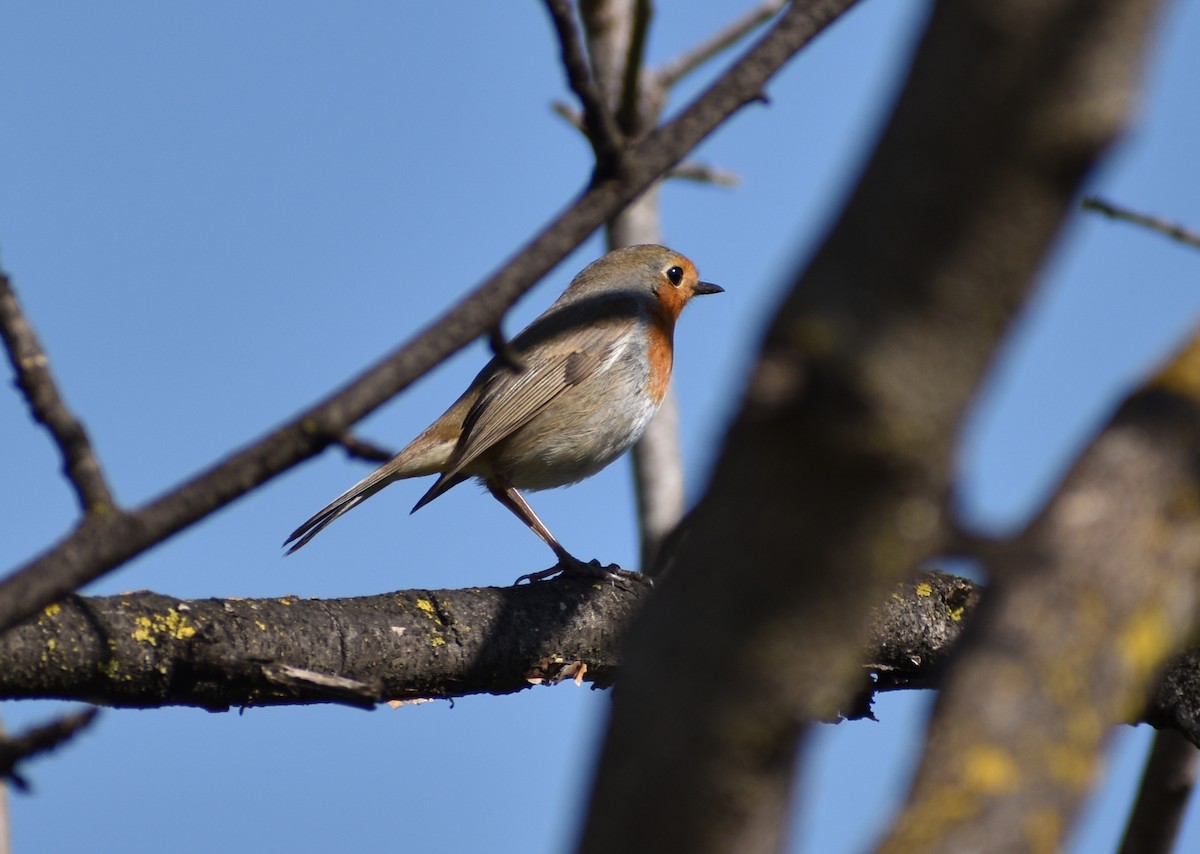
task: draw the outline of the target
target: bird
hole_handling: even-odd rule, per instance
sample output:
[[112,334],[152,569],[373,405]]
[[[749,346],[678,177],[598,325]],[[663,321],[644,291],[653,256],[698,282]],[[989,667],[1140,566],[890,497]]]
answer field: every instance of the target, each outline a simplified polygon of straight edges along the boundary
[[641,437],[666,394],[673,364],[673,332],[680,313],[693,297],[724,292],[722,287],[701,280],[692,260],[661,245],[643,244],[616,249],[593,261],[577,274],[557,300],[495,355],[452,406],[402,450],[296,528],[283,544],[291,555],[332,522],[396,480],[432,475],[439,476],[410,512],[414,512],[472,476],[551,548],[559,562],[549,569],[521,576],[516,582],[540,580],[562,572],[635,574],[576,558],[565,549],[533,511],[519,490],[541,490],[577,483],[609,465]]

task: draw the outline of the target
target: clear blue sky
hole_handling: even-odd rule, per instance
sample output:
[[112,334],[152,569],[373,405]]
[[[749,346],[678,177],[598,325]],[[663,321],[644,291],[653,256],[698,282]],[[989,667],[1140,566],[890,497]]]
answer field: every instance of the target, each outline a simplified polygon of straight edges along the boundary
[[[291,415],[413,333],[500,263],[578,190],[589,172],[589,148],[548,107],[566,92],[542,4],[317,4],[9,3],[0,31],[0,259],[38,329],[71,407],[85,420],[120,501],[137,505]],[[371,713],[337,708],[258,709],[218,715],[188,709],[107,712],[91,735],[27,769],[36,793],[12,798],[15,850],[22,854],[153,845],[178,851],[403,848],[407,850],[553,852],[570,847],[608,697],[568,685],[502,698],[481,697]],[[741,174],[737,189],[673,185],[663,194],[665,238],[728,292],[692,306],[680,326],[676,367],[691,495],[701,487],[760,330],[792,266],[818,241],[868,149],[903,73],[924,4],[864,2],[770,86],[771,105],[750,107],[706,144],[697,157]],[[1033,513],[1091,429],[1200,316],[1200,256],[1154,235],[1080,214],[1071,224],[963,437],[962,500],[972,519],[995,529],[1012,528]],[[146,588],[182,597],[369,594],[397,588],[503,584],[548,562],[545,548],[492,500],[462,486],[409,518],[423,483],[394,485],[285,562],[278,545],[292,528],[365,472],[332,451],[254,493],[94,586],[94,594]],[[860,852],[901,797],[929,698],[906,694],[879,703],[879,721],[822,728],[803,780],[795,851]],[[1092,191],[1200,227],[1195,81],[1200,78],[1200,6],[1176,2],[1159,43],[1139,124],[1092,181]],[[12,390],[1,390],[0,570],[26,559],[67,531],[76,513],[53,449]],[[572,552],[632,564],[636,554],[628,465],[622,462],[577,488],[533,496],[534,506]],[[394,447],[406,442],[460,392],[486,356],[477,344],[363,423],[362,435]],[[1128,728],[1116,740],[1112,784],[1101,789],[1073,851],[1112,849],[1148,735]],[[649,49],[653,62],[666,60],[719,26],[734,3],[660,4]],[[594,238],[517,307],[510,331],[537,314],[601,247]],[[50,716],[58,703],[2,704],[9,729]],[[1200,851],[1200,823],[1192,810],[1185,848]]]

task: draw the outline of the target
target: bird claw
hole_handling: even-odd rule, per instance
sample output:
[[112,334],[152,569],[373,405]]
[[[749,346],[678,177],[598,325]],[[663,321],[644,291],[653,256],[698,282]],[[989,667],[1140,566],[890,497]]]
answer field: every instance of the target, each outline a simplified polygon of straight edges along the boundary
[[547,569],[523,575],[514,582],[514,587],[522,582],[542,581],[558,575],[572,575],[609,581],[635,581],[652,587],[654,583],[652,579],[639,572],[623,569],[618,564],[602,565],[598,560],[594,559],[586,563],[571,556],[561,558],[558,564]]

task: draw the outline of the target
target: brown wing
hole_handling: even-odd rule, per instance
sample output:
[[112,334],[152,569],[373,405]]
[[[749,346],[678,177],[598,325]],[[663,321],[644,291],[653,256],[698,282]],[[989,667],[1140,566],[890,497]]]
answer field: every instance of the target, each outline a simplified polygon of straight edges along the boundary
[[613,354],[618,346],[606,329],[579,330],[569,349],[548,344],[534,348],[522,355],[526,370],[518,372],[508,368],[500,370],[488,379],[476,402],[466,416],[461,437],[447,468],[432,487],[413,508],[414,512],[463,479],[462,471],[490,448],[529,422],[563,392],[592,376]]

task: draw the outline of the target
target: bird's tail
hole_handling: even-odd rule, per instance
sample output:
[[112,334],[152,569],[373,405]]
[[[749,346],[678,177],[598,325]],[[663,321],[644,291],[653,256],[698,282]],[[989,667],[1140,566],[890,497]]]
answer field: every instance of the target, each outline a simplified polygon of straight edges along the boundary
[[398,478],[394,470],[387,470],[391,467],[384,466],[375,471],[343,493],[293,531],[283,544],[289,555],[305,545],[318,533],[336,519],[379,491]]

